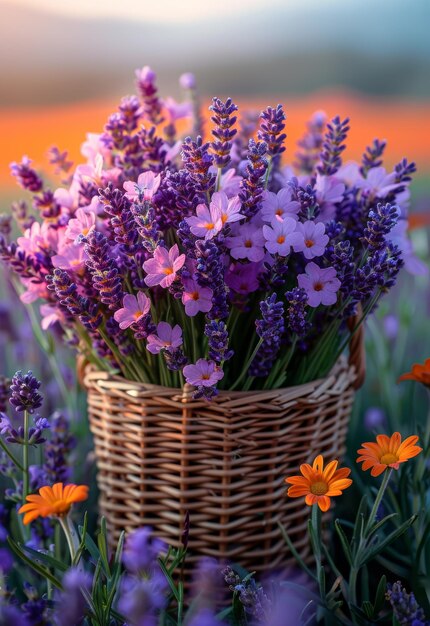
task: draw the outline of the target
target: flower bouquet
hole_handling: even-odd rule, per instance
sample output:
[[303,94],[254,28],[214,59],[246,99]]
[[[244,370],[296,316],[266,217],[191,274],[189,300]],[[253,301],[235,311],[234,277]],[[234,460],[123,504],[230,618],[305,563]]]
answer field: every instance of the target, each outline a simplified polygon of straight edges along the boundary
[[[268,530],[265,556],[271,560],[277,552],[273,529],[280,475],[288,472],[287,455],[314,451],[308,440],[316,438],[318,451],[342,448],[352,396],[352,373],[330,374],[352,337],[383,294],[392,287],[401,268],[412,254],[407,232],[408,186],[416,166],[404,159],[388,173],[381,163],[386,142],[377,140],[367,148],[360,163],[342,161],[350,123],[335,116],[329,124],[321,111],[311,117],[291,167],[283,162],[286,118],[282,106],[268,107],[258,116],[245,112],[238,122],[234,101],[213,98],[207,140],[203,139],[203,127],[193,75],[183,75],[180,81],[189,99],[181,103],[158,97],[155,74],[148,66],[137,72],[138,96],[125,97],[100,134],[90,134],[81,150],[87,161],[73,168],[65,153],[51,149],[51,160],[65,184],[52,192],[25,158],[11,167],[20,186],[31,193],[35,216],[22,201],[13,206],[13,215],[23,232],[16,242],[9,243],[10,219],[2,220],[1,257],[20,277],[23,303],[41,300],[42,328],[55,325],[91,366],[86,381],[106,516],[119,527],[137,524],[142,513],[170,539],[179,530],[185,510],[194,509],[207,537],[210,528],[229,537],[243,513],[250,534],[261,539],[261,523]],[[239,486],[250,501],[248,509],[237,495]],[[188,122],[192,136],[178,137]],[[165,486],[176,466],[179,478]],[[170,513],[179,501],[178,518],[173,521]]]

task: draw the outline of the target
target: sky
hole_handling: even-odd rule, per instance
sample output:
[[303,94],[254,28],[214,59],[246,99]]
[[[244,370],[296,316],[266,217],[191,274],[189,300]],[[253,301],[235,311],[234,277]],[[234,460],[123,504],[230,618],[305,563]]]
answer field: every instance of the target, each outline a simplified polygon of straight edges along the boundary
[[[127,19],[137,19],[147,21],[165,21],[183,23],[218,16],[223,14],[229,17],[265,6],[269,11],[285,5],[296,6],[304,2],[313,5],[318,0],[266,0],[263,4],[261,0],[155,0],[90,0],[16,0],[17,4],[21,4],[36,8],[43,8],[51,11],[68,15],[91,17],[111,17]],[[327,2],[333,2],[336,0],[323,0]]]

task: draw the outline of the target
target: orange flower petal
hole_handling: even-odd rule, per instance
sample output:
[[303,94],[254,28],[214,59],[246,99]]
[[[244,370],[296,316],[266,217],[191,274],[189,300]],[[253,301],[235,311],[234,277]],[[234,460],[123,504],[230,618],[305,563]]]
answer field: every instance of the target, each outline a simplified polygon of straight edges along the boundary
[[318,455],[315,459],[313,463],[312,469],[315,471],[323,473],[323,465],[324,464],[322,455]]
[[322,512],[326,512],[330,507],[330,498],[327,496],[318,496],[318,505]]
[[323,472],[323,476],[325,481],[329,482],[332,477],[335,473],[338,465],[338,460],[334,460],[327,464],[327,465]]
[[376,464],[378,465],[374,465],[371,470],[371,475],[375,477],[379,476],[381,474],[386,470],[388,466],[386,465],[380,464]]

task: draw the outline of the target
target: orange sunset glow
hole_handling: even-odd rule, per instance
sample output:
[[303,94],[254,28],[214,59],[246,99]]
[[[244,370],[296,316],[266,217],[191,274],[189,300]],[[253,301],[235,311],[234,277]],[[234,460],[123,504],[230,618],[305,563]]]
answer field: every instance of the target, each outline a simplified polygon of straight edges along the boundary
[[[322,109],[331,117],[337,114],[350,117],[351,126],[345,158],[359,158],[365,147],[376,137],[389,141],[385,159],[390,166],[406,155],[417,162],[419,172],[424,173],[430,165],[430,119],[427,102],[420,102],[379,99],[340,93],[317,93],[307,97],[266,97],[261,100],[237,100],[240,109],[262,109],[270,101],[274,106],[279,102],[284,103],[287,114],[287,145],[286,160],[292,160],[297,139],[302,135],[306,122],[315,110]],[[100,132],[108,116],[117,107],[115,102],[92,101],[51,107],[0,110],[0,131],[3,145],[0,154],[0,184],[9,189],[15,184],[9,172],[9,162],[20,159],[25,154],[32,158],[37,166],[45,169],[47,165],[46,153],[48,148],[55,144],[62,150],[67,149],[71,158],[76,162],[81,161],[80,148],[87,131]],[[209,102],[205,100],[202,108],[207,110]]]

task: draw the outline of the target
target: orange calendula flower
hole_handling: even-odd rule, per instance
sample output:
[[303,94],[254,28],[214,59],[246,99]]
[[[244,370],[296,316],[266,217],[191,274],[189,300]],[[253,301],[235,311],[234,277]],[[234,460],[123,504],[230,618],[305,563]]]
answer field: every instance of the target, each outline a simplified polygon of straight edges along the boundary
[[73,503],[77,502],[84,501],[88,498],[88,487],[85,485],[80,485],[57,483],[52,486],[44,486],[39,489],[39,494],[33,494],[26,496],[27,503],[19,508],[19,513],[24,513],[23,523],[27,525],[38,517],[63,517],[67,515]]
[[414,380],[423,384],[426,386],[430,387],[430,357],[422,364],[417,363],[413,365],[411,371],[404,374],[399,377],[398,381],[407,380]]
[[319,508],[324,512],[328,510],[330,506],[330,497],[342,495],[342,491],[347,488],[352,484],[352,480],[348,478],[351,470],[348,468],[337,469],[338,461],[334,460],[328,463],[324,470],[323,455],[318,455],[313,462],[312,466],[306,463],[300,466],[300,471],[303,476],[294,476],[285,479],[285,482],[292,485],[288,490],[288,496],[293,497],[305,497],[305,502],[309,505],[318,504]]
[[400,433],[396,432],[390,437],[384,434],[377,435],[376,442],[365,442],[357,452],[360,456],[357,459],[357,463],[363,462],[362,470],[365,471],[371,468],[371,475],[375,477],[379,475],[389,467],[393,468],[397,470],[400,464],[419,454],[423,449],[415,444],[418,440],[418,436],[411,436],[407,438],[402,442]]

